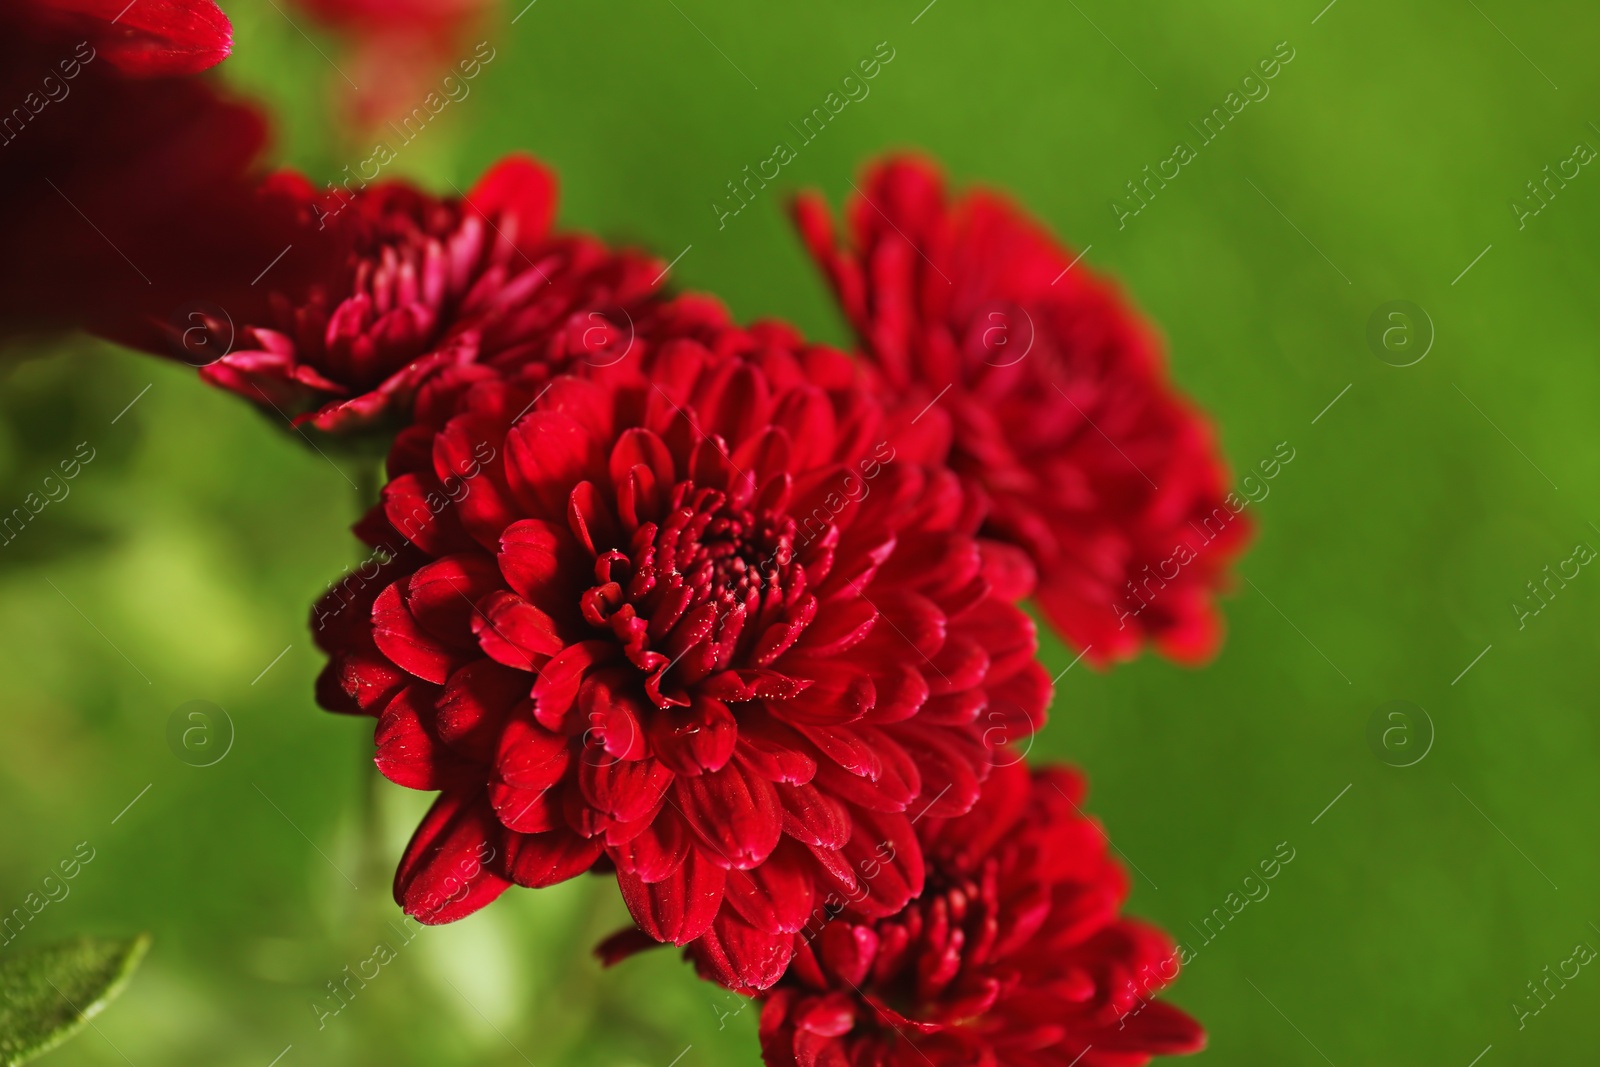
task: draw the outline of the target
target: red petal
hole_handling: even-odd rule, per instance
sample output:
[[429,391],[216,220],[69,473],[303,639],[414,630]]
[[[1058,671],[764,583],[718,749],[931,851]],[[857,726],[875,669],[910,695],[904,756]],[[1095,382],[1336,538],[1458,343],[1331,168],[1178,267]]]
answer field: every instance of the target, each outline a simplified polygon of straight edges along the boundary
[[886,918],[900,911],[908,901],[921,894],[924,885],[925,867],[922,852],[909,818],[902,814],[877,813],[857,808],[852,813],[854,828],[850,840],[841,851],[844,858],[859,875],[859,885],[867,890],[866,898],[852,901],[852,908],[864,917],[871,919]]
[[720,770],[731,759],[738,740],[739,731],[734,715],[722,701],[696,694],[689,708],[675,707],[657,710],[650,720],[649,735],[650,747],[657,757],[679,774],[693,775]]
[[394,897],[406,912],[425,924],[440,924],[462,918],[496,899],[511,883],[490,869],[503,859],[499,852],[504,846],[502,832],[481,792],[441,793],[413,835],[396,873]]
[[636,926],[629,926],[607,937],[595,947],[594,953],[605,967],[613,966],[644,951],[661,947],[662,943],[652,938]]
[[728,872],[725,893],[726,899],[745,921],[769,933],[795,933],[803,929],[812,915],[815,864],[807,850],[795,841],[785,841],[780,844],[767,861],[747,871],[735,869]]
[[584,757],[579,761],[578,780],[584,799],[597,810],[619,823],[630,823],[648,816],[660,803],[665,792],[674,780],[674,774],[656,759],[623,760],[604,755],[595,758],[589,750],[585,750]]
[[609,849],[609,853],[619,871],[636,876],[641,882],[650,883],[662,881],[682,864],[690,849],[690,835],[681,818],[672,809],[663,809],[643,831],[629,841]]
[[80,27],[92,37],[95,48],[104,52],[110,62],[122,72],[136,76],[193,75],[216,65],[230,54],[232,46],[232,28],[226,16],[212,0],[143,0],[133,5],[124,0],[42,0],[39,6],[56,12],[80,16]]
[[689,943],[705,933],[716,916],[722,900],[725,875],[723,868],[707,859],[699,849],[691,848],[683,863],[662,881],[649,883],[634,875],[619,871],[618,884],[630,913],[643,930],[658,941],[681,945]]
[[809,784],[795,785],[778,784],[776,788],[783,808],[783,831],[806,844],[829,850],[839,849],[848,841],[851,831],[850,814],[843,804]]
[[444,740],[457,749],[489,761],[496,747],[506,716],[514,705],[526,698],[532,682],[527,674],[487,661],[479,660],[468,664],[451,675],[442,694],[436,702],[438,731]]
[[790,934],[773,934],[757,929],[724,909],[697,946],[696,959],[715,981],[735,989],[767,989],[781,978],[795,952],[795,936]]
[[600,842],[578,836],[562,826],[545,833],[533,834],[511,834],[511,859],[508,870],[517,885],[534,888],[546,887],[566,881],[587,871],[602,854]]
[[391,700],[380,717],[375,735],[376,749],[375,763],[384,776],[397,784],[419,790],[439,790],[460,782],[465,774],[475,769],[475,765],[454,753],[436,734],[432,687],[413,685],[403,690]]
[[391,585],[380,594],[373,605],[373,642],[395,664],[418,678],[438,684],[444,684],[459,657],[455,651],[421,628],[402,602],[401,589],[403,579]]
[[772,783],[754,774],[737,759],[717,772],[677,778],[674,790],[680,810],[717,861],[726,866],[748,869],[766,860],[777,845],[782,831],[782,814],[775,788]]

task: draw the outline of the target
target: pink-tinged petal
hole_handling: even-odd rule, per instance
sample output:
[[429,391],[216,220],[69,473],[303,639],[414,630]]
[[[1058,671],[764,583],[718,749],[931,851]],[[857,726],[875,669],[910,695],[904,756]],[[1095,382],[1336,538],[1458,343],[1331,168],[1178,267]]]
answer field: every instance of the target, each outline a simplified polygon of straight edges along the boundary
[[842,992],[826,996],[810,998],[794,1012],[794,1024],[797,1028],[822,1037],[839,1037],[850,1032],[856,1022],[856,1008],[850,997]]
[[723,866],[747,869],[765,861],[777,845],[782,832],[782,812],[776,790],[772,783],[753,773],[736,758],[719,771],[677,778],[674,789],[679,808],[714,860]]
[[725,876],[724,868],[710,861],[698,848],[691,848],[682,863],[663,880],[648,883],[635,875],[619,871],[618,884],[631,915],[644,931],[658,941],[680,945],[687,944],[706,933],[717,914],[723,897]]
[[603,851],[599,842],[583,838],[561,826],[546,833],[526,834],[508,834],[510,849],[509,875],[518,886],[541,888],[561,883],[584,873],[592,867]]
[[408,914],[429,925],[456,921],[495,900],[512,883],[496,872],[504,861],[504,836],[480,790],[441,794],[415,832],[398,867],[394,885],[395,900]]
[[519,242],[533,242],[548,232],[554,217],[557,198],[557,180],[553,172],[525,154],[512,154],[502,159],[483,174],[466,196],[472,210],[492,218],[504,216],[515,220],[516,230],[511,236]]

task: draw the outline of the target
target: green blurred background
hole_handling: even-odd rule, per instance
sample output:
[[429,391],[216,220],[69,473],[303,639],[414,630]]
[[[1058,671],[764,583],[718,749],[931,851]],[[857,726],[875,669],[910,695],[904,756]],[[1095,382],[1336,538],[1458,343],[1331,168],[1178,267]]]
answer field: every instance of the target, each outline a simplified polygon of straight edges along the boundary
[[[958,180],[1003,186],[1128,289],[1168,336],[1175,378],[1210,414],[1240,475],[1286,442],[1295,454],[1252,508],[1260,533],[1228,601],[1226,649],[1201,671],[1146,658],[1101,675],[1080,664],[1065,675],[1034,757],[1071,758],[1091,774],[1091,805],[1137,872],[1130,908],[1188,941],[1196,956],[1170,994],[1211,1031],[1204,1063],[1455,1065],[1574,1061],[1600,1043],[1600,978],[1585,970],[1541,1004],[1526,989],[1585,942],[1600,948],[1595,666],[1600,579],[1586,568],[1521,627],[1512,603],[1584,542],[1600,549],[1596,261],[1600,176],[1587,166],[1521,229],[1509,202],[1581,142],[1600,147],[1592,4],[1302,2],[979,4],[966,0],[761,5],[689,0],[589,4],[514,0],[483,33],[496,59],[391,168],[442,190],[467,184],[504,151],[530,149],[563,175],[563,221],[681,257],[674,281],[721,294],[740,317],[787,316],[821,339],[843,341],[843,328],[782,217],[784,191],[814,185],[840,200],[863,160],[887,147],[922,147]],[[754,1018],[665,951],[602,974],[586,949],[624,917],[601,880],[516,892],[463,923],[423,933],[320,1030],[313,1001],[392,932],[391,867],[427,798],[370,781],[370,724],[316,711],[306,606],[356,556],[350,487],[323,457],[180,367],[80,341],[48,359],[7,359],[0,399],[0,511],[19,503],[82,441],[96,458],[0,556],[0,804],[0,910],[17,906],[82,841],[95,856],[15,942],[23,946],[79,932],[155,934],[153,951],[124,998],[48,1061],[57,1064],[338,1064],[704,1067],[758,1062]],[[224,0],[238,31],[225,76],[279,112],[279,157],[325,180],[372,150],[336,127],[343,45],[265,0]],[[896,57],[757,201],[719,230],[711,203],[883,41]],[[192,699],[226,708],[234,739],[219,763],[190,767],[168,746],[168,719]],[[1396,299],[1422,306],[1436,335],[1422,362],[1375,355],[1368,320]],[[1283,42],[1295,57],[1210,145],[1190,130]],[[1121,229],[1109,202],[1185,139],[1199,155]],[[1208,944],[1195,930],[1284,841],[1296,858]],[[1368,739],[1374,711],[1393,700],[1425,708],[1434,737],[1415,713],[1386,749]],[[1054,674],[1076,655],[1052,640],[1044,651]]]

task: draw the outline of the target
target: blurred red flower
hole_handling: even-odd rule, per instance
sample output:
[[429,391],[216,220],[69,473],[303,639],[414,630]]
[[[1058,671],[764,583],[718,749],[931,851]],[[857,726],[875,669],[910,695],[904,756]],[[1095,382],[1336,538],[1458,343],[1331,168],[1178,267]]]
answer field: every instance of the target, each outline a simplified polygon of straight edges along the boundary
[[70,36],[81,36],[122,73],[139,76],[194,74],[214,66],[229,55],[232,45],[232,24],[212,0],[20,0],[19,7],[32,13],[38,22]]
[[764,1058],[769,1067],[1070,1067],[1137,1067],[1156,1055],[1192,1053],[1204,1047],[1205,1035],[1194,1019],[1154,996],[1178,974],[1178,958],[1172,942],[1159,930],[1118,916],[1128,890],[1126,875],[1109,855],[1103,830],[1079,811],[1085,784],[1071,769],[1043,769],[1030,774],[1020,763],[995,770],[974,809],[957,819],[928,818],[917,827],[927,865],[925,892],[898,914],[871,922],[820,916],[796,938],[798,952],[786,976],[765,995],[760,1029]]
[[924,866],[912,823],[960,813],[975,803],[994,748],[1040,725],[1050,690],[1028,617],[1013,603],[1031,584],[1031,571],[1013,550],[974,539],[982,511],[953,475],[896,458],[878,402],[860,388],[858,367],[840,352],[806,346],[785,326],[720,327],[716,305],[692,298],[661,309],[628,358],[563,376],[535,359],[514,372],[477,364],[433,380],[418,399],[419,423],[396,440],[381,504],[358,530],[379,551],[369,572],[332,590],[315,612],[319,643],[332,655],[318,690],[326,708],[377,715],[378,767],[398,784],[442,792],[399,864],[396,898],[423,922],[450,922],[490,902],[510,884],[547,886],[592,868],[613,869],[635,922],[656,941],[697,945],[704,966],[728,985],[761,989],[779,979],[794,949],[794,935],[826,898],[843,900],[865,921],[891,916],[922,890]]
[[497,0],[296,0],[297,5],[321,24],[351,40],[352,54],[344,64],[352,86],[345,98],[357,127],[371,128],[402,115],[439,88],[439,82],[455,62],[467,58],[463,53],[471,29],[480,24]]
[[[240,274],[275,242],[278,219],[255,208],[254,167],[268,138],[265,119],[256,108],[222,97],[208,78],[160,75],[213,62],[226,52],[227,22],[208,4],[138,3],[121,13],[94,3],[36,3],[0,7],[0,286],[0,337],[91,325],[119,337],[150,337],[147,319],[163,320],[235,262]],[[150,77],[128,77],[127,68]]]
[[1110,283],[1098,277],[1009,202],[982,190],[950,202],[937,169],[914,158],[891,158],[870,168],[847,213],[850,244],[841,246],[826,206],[814,193],[796,202],[796,219],[812,254],[823,267],[870,360],[910,429],[916,424],[928,460],[943,461],[994,499],[984,533],[1026,549],[1040,571],[1039,605],[1052,624],[1099,665],[1132,656],[1148,638],[1176,660],[1196,663],[1215,652],[1222,628],[1213,602],[1230,564],[1249,537],[1249,522],[1224,504],[1229,479],[1205,421],[1171,388],[1152,331]]
[[280,249],[282,263],[251,265],[265,276],[251,285],[270,294],[268,304],[252,319],[234,317],[238,336],[227,355],[201,368],[205,380],[326,431],[347,432],[409,418],[411,400],[424,381],[446,368],[481,362],[560,361],[613,343],[661,275],[661,264],[642,254],[612,251],[590,236],[551,233],[557,192],[554,176],[528,157],[512,156],[495,165],[464,198],[436,198],[400,181],[318,196],[304,179],[282,174],[269,183],[264,199],[297,206],[300,235]]

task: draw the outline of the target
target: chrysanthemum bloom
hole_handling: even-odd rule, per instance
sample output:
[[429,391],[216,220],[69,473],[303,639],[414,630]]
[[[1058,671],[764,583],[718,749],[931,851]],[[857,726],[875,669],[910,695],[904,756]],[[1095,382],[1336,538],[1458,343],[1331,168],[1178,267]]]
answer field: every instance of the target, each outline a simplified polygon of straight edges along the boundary
[[928,451],[989,492],[994,504],[984,532],[1026,549],[1040,571],[1039,606],[1063,636],[1100,664],[1133,655],[1147,638],[1180,662],[1202,661],[1217,648],[1222,630],[1213,600],[1249,531],[1238,499],[1226,506],[1228,477],[1204,420],[1170,387],[1153,333],[1119,293],[1008,202],[981,190],[949,202],[939,172],[924,162],[900,157],[870,168],[848,213],[849,245],[839,244],[827,208],[815,194],[800,198],[795,211],[804,238],[830,280],[888,394],[903,397],[902,414],[922,430]]
[[1102,829],[1082,814],[1083,779],[1066,768],[1029,772],[1019,763],[995,771],[971,813],[951,820],[929,818],[918,825],[927,869],[923,894],[897,915],[873,921],[819,917],[798,936],[795,960],[781,982],[766,994],[760,1028],[764,1058],[771,1067],[1070,1067],[1137,1067],[1153,1056],[1196,1052],[1204,1046],[1204,1033],[1194,1019],[1155,997],[1179,972],[1174,944],[1158,929],[1118,917],[1128,890],[1127,876],[1109,855]]
[[341,94],[354,122],[361,128],[380,128],[388,121],[404,124],[413,116],[425,126],[437,109],[455,100],[465,99],[484,63],[494,60],[496,51],[486,40],[473,47],[471,33],[498,0],[296,0],[297,6],[323,25],[349,40],[350,52],[338,60],[345,77],[332,82],[335,90]]
[[212,0],[13,0],[18,7],[27,11],[39,22],[66,34],[85,38],[88,44],[121,72],[136,76],[194,74],[209,68],[227,57],[232,47],[232,24]]
[[424,423],[397,439],[381,504],[358,531],[379,550],[367,571],[330,592],[313,617],[331,661],[318,690],[325,707],[377,715],[378,766],[393,782],[441,793],[398,867],[396,898],[423,922],[450,922],[490,902],[512,883],[544,887],[595,867],[612,869],[637,924],[658,942],[697,943],[708,967],[731,986],[762,988],[778,979],[813,908],[837,893],[864,917],[888,917],[921,891],[924,866],[912,823],[969,809],[997,746],[1034,730],[1050,695],[1029,618],[1014,604],[1032,580],[1021,554],[974,539],[982,510],[952,474],[900,461],[877,402],[857,387],[857,367],[838,351],[800,347],[791,330],[767,327],[737,332],[727,345],[646,336],[648,377],[635,359],[549,379],[536,361],[515,381],[480,366],[441,423],[437,384],[418,403]]
[[662,266],[648,256],[611,250],[590,236],[551,233],[557,190],[553,175],[527,157],[511,156],[494,166],[464,198],[436,198],[397,181],[317,197],[304,180],[278,175],[263,192],[263,202],[299,204],[302,240],[282,249],[283,265],[263,263],[257,288],[272,294],[264,316],[232,322],[237,332],[230,352],[201,369],[205,380],[322,430],[345,433],[406,418],[418,387],[442,370],[478,363],[563,362],[579,356],[610,359],[613,346],[625,347],[632,317],[655,287]]
[[97,4],[29,2],[0,5],[0,178],[0,336],[91,326],[118,335],[146,333],[145,320],[165,321],[225,266],[237,262],[246,283],[283,244],[271,244],[263,215],[245,209],[254,199],[255,163],[266,141],[266,123],[257,109],[222,96],[210,78],[173,75],[214,61],[227,51],[227,24],[210,4],[119,3],[124,13]]

